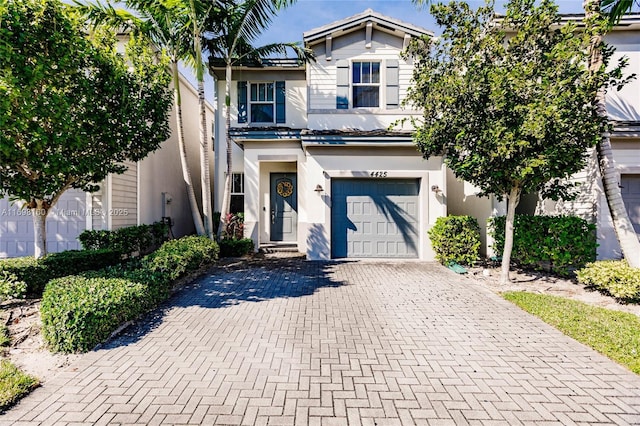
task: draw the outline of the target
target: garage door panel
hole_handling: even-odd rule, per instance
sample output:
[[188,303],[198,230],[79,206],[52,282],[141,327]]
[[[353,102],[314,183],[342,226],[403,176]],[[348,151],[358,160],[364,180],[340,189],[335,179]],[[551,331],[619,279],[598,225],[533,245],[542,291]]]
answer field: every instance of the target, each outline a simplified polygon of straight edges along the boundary
[[418,256],[418,201],[419,181],[415,179],[335,179],[332,183],[332,257],[405,257],[414,258]]
[[625,206],[629,216],[629,218],[633,225],[636,233],[640,233],[640,175],[622,175],[621,180],[621,191]]
[[[58,202],[53,208],[47,218],[47,251],[56,252],[81,248],[77,237],[86,228],[85,205],[85,193],[78,190],[69,190],[62,195]],[[20,208],[18,203],[12,204],[7,198],[0,198],[0,258],[33,255],[34,251],[34,240],[33,219],[28,210]]]

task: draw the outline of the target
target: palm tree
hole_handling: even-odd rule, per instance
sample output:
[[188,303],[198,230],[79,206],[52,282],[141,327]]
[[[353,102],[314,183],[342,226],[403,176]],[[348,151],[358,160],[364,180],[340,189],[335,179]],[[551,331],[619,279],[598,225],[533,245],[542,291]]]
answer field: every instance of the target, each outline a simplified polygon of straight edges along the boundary
[[[186,148],[184,140],[184,131],[181,94],[178,67],[179,60],[190,59],[195,64],[202,61],[195,60],[195,45],[193,33],[188,30],[199,26],[192,18],[197,14],[191,9],[193,0],[188,4],[182,1],[166,2],[137,0],[127,0],[125,4],[128,10],[115,8],[108,2],[104,3],[81,3],[76,1],[77,8],[93,26],[105,26],[113,30],[126,30],[146,38],[156,47],[163,50],[169,57],[174,89],[174,100],[176,112],[178,139],[182,171],[193,219],[197,234],[202,235],[206,233],[195,195],[190,170],[188,166]],[[206,125],[201,125],[205,129],[200,136],[206,140]],[[201,106],[201,115],[204,108],[204,94]],[[208,157],[208,146],[206,152]],[[134,10],[135,14],[129,11]]]
[[[605,194],[615,231],[623,254],[629,265],[635,268],[640,268],[640,243],[630,220],[623,201],[618,181],[618,175],[615,168],[611,143],[609,133],[604,133],[597,145],[597,156]],[[591,38],[589,68],[591,72],[595,72],[603,67],[603,59],[602,52],[603,36],[607,29],[602,18],[603,11],[609,11],[609,25],[618,22],[623,15],[631,10],[634,0],[584,0],[583,5],[585,12],[585,20],[591,31]],[[607,116],[604,90],[600,90],[595,100],[598,112],[603,117]]]
[[600,10],[608,14],[610,24],[615,24],[619,22],[622,17],[627,13],[631,12],[634,4],[640,7],[640,0],[601,0]]
[[210,55],[210,62],[222,62],[225,67],[225,105],[224,109],[226,142],[226,170],[221,212],[220,224],[217,232],[218,238],[221,238],[230,208],[232,168],[232,143],[230,135],[230,117],[232,68],[237,65],[247,63],[260,63],[261,59],[276,55],[284,55],[289,48],[294,51],[300,61],[308,61],[313,59],[313,53],[297,43],[274,43],[254,48],[253,43],[269,26],[278,11],[296,0],[219,0],[217,4],[218,10],[210,14],[211,18],[206,28],[207,33],[205,45]]

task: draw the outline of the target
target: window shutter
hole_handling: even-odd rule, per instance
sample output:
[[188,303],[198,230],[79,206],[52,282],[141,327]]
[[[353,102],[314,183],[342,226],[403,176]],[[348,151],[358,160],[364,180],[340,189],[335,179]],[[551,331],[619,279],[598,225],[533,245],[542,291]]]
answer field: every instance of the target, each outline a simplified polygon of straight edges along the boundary
[[386,109],[395,109],[399,107],[399,64],[397,60],[386,60]]
[[246,123],[248,118],[247,109],[247,81],[237,81],[238,97],[238,123]]
[[285,108],[286,98],[285,81],[276,81],[275,85],[276,93],[275,99],[276,105],[276,123],[286,123]]
[[348,109],[349,105],[349,62],[345,60],[339,60],[336,64],[336,77],[337,81],[336,96],[336,109]]

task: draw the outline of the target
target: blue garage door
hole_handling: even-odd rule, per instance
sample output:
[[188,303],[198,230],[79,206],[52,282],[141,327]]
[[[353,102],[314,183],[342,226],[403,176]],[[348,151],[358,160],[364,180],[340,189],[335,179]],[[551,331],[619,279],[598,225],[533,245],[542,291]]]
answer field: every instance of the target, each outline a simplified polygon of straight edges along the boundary
[[332,258],[352,257],[357,258],[418,258],[419,224],[419,179],[332,179]]

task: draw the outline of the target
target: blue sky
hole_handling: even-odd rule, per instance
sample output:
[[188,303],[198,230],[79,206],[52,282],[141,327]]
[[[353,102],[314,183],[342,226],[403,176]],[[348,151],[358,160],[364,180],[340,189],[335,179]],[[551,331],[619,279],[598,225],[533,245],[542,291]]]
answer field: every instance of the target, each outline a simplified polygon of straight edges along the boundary
[[[297,3],[283,11],[277,16],[272,25],[260,40],[262,43],[275,42],[301,41],[303,32],[364,11],[369,7],[375,11],[431,30],[436,33],[440,32],[436,26],[435,22],[429,13],[428,7],[423,7],[421,11],[410,0],[388,0],[384,1],[358,0],[298,0]],[[555,0],[562,13],[582,13],[582,0]],[[485,4],[483,0],[472,0],[468,2],[473,9]],[[501,11],[506,1],[496,0],[496,8]]]
[[[274,19],[272,24],[258,41],[257,45],[275,42],[289,42],[302,41],[302,33],[364,11],[369,8],[377,12],[430,30],[437,34],[441,32],[429,12],[429,7],[418,8],[409,0],[298,0],[295,4],[284,10]],[[555,0],[561,13],[583,13],[582,0]],[[206,79],[207,99],[212,100],[212,79]],[[485,4],[485,0],[468,0],[469,5],[474,9]],[[503,11],[507,0],[495,0],[495,4],[498,11]],[[183,69],[183,73],[192,80],[190,71]],[[638,11],[636,6],[633,11]],[[435,0],[446,2],[447,0]]]

